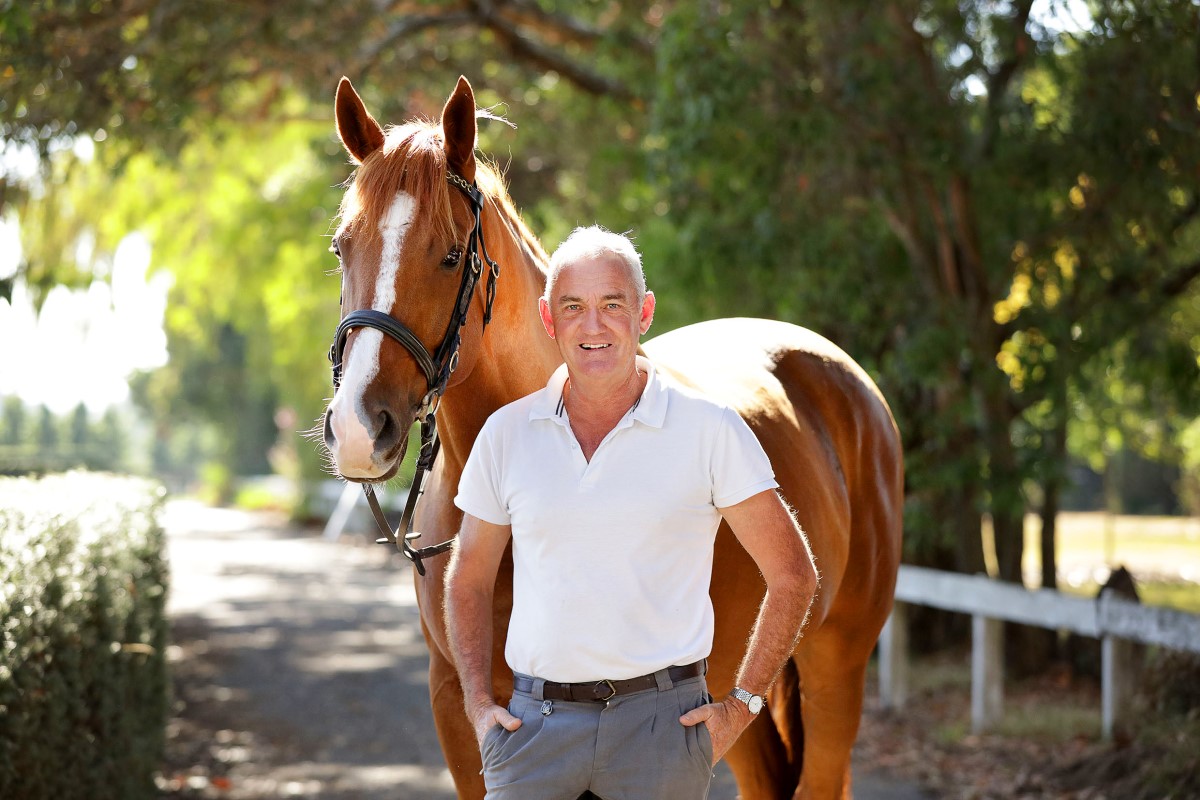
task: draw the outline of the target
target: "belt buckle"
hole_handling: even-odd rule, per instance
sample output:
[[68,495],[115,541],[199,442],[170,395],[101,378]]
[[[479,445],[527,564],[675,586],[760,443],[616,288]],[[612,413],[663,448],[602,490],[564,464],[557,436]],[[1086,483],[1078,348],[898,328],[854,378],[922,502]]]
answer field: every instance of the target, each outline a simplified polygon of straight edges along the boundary
[[598,697],[598,701],[603,702],[607,702],[616,696],[617,692],[611,680],[606,679],[597,682],[593,688],[594,693],[601,689],[601,687],[607,686],[609,693],[606,697]]

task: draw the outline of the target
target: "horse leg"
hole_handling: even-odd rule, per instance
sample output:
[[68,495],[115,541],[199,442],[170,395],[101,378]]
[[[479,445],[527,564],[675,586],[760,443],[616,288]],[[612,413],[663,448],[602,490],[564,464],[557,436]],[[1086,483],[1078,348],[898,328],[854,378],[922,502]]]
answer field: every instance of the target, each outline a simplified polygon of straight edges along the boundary
[[455,784],[458,795],[463,800],[476,800],[485,797],[485,788],[481,772],[482,764],[474,732],[464,711],[462,688],[453,662],[436,647],[430,647],[429,682],[432,708],[441,749]]
[[766,710],[744,731],[725,758],[735,776],[741,800],[773,800],[791,795],[799,779],[803,755],[803,735],[800,714],[800,695],[798,677],[794,663],[789,661],[767,696]]
[[845,638],[842,631],[853,630],[853,626],[826,625],[803,640],[794,660],[801,676],[801,714],[803,726],[803,766],[794,800],[831,800],[851,797],[851,753],[857,734],[862,711],[864,683],[867,663],[872,647],[865,647],[862,641]]
[[748,726],[725,756],[725,760],[735,777],[741,800],[774,800],[784,796],[781,792],[782,787],[794,785],[795,781],[790,775],[792,770],[787,758],[787,754],[773,720],[769,714],[763,712]]

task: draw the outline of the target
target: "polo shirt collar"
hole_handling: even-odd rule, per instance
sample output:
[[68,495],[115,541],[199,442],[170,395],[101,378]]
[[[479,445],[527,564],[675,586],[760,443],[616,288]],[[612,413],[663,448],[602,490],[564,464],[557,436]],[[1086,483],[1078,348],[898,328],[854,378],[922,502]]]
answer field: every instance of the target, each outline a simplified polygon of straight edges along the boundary
[[631,415],[632,419],[654,428],[661,428],[664,424],[668,401],[668,394],[667,389],[654,364],[643,356],[637,356],[638,366],[647,372],[648,376],[645,388]]
[[[657,373],[655,365],[640,354],[637,358],[637,366],[647,372],[648,378],[645,387],[630,416],[634,420],[651,427],[660,428],[664,424],[668,401],[667,387]],[[529,420],[550,419],[566,424],[566,415],[563,406],[564,389],[568,378],[567,366],[563,363],[554,372],[545,387],[538,392],[530,408]]]
[[567,368],[565,363],[559,366],[551,376],[546,386],[537,392],[530,409],[529,420],[544,419],[555,419],[561,416],[561,407],[563,392],[568,376]]

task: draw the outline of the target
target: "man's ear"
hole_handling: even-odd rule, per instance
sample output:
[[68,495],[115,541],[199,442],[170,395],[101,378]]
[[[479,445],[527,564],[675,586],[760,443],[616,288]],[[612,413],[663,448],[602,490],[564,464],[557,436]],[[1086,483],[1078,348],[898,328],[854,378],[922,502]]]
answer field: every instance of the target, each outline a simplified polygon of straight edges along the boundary
[[539,314],[543,325],[547,333],[551,339],[555,339],[554,323],[548,301],[543,297],[538,299],[539,309]]
[[647,291],[643,300],[641,308],[639,324],[640,333],[643,335],[648,331],[652,323],[656,304],[655,298],[653,292]]

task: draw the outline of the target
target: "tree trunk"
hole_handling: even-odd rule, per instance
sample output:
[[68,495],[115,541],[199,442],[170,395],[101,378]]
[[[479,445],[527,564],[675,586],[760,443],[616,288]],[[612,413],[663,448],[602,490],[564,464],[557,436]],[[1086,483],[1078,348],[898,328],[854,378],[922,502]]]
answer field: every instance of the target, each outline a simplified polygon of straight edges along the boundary
[[[921,411],[926,419],[942,420],[955,427],[940,438],[939,457],[946,464],[963,465],[955,473],[955,479],[924,488],[922,500],[934,511],[929,522],[936,530],[927,532],[920,550],[906,549],[906,562],[941,570],[971,574],[985,574],[986,568],[982,547],[981,522],[985,487],[978,467],[979,447],[976,428],[971,420],[963,418],[961,411],[966,388],[959,375],[951,375],[936,392],[923,396],[924,407]],[[929,653],[968,643],[970,635],[970,618],[963,615],[924,606],[913,606],[909,612],[910,646],[915,653]]]
[[[1023,586],[1024,522],[1026,507],[1023,494],[1021,472],[1011,433],[1019,415],[1018,410],[1008,401],[1006,384],[992,376],[981,381],[978,389],[988,450],[989,482],[994,539],[999,580]],[[1033,626],[1010,624],[1005,625],[1005,662],[1007,673],[1017,679],[1042,672],[1056,653],[1056,639],[1055,633]]]
[[1040,552],[1041,558],[1041,587],[1045,589],[1057,589],[1056,536],[1056,523],[1060,500],[1061,480],[1058,476],[1051,476],[1044,483],[1044,500],[1041,510]]
[[1062,486],[1065,479],[1067,452],[1067,428],[1068,412],[1066,406],[1067,401],[1065,385],[1056,394],[1057,407],[1053,427],[1049,434],[1049,444],[1046,456],[1048,464],[1043,485],[1044,496],[1041,511],[1040,549],[1041,553],[1041,587],[1047,589],[1057,589],[1056,524],[1060,506]]
[[1020,471],[1016,451],[1011,438],[1011,433],[1017,414],[1007,401],[1007,388],[994,379],[979,387],[979,391],[984,394],[981,405],[985,415],[984,423],[985,437],[988,446],[989,486],[991,497],[990,508],[993,524],[995,552],[1000,580],[1022,585],[1022,564],[1024,545],[1024,526],[1025,504],[1022,492]]

